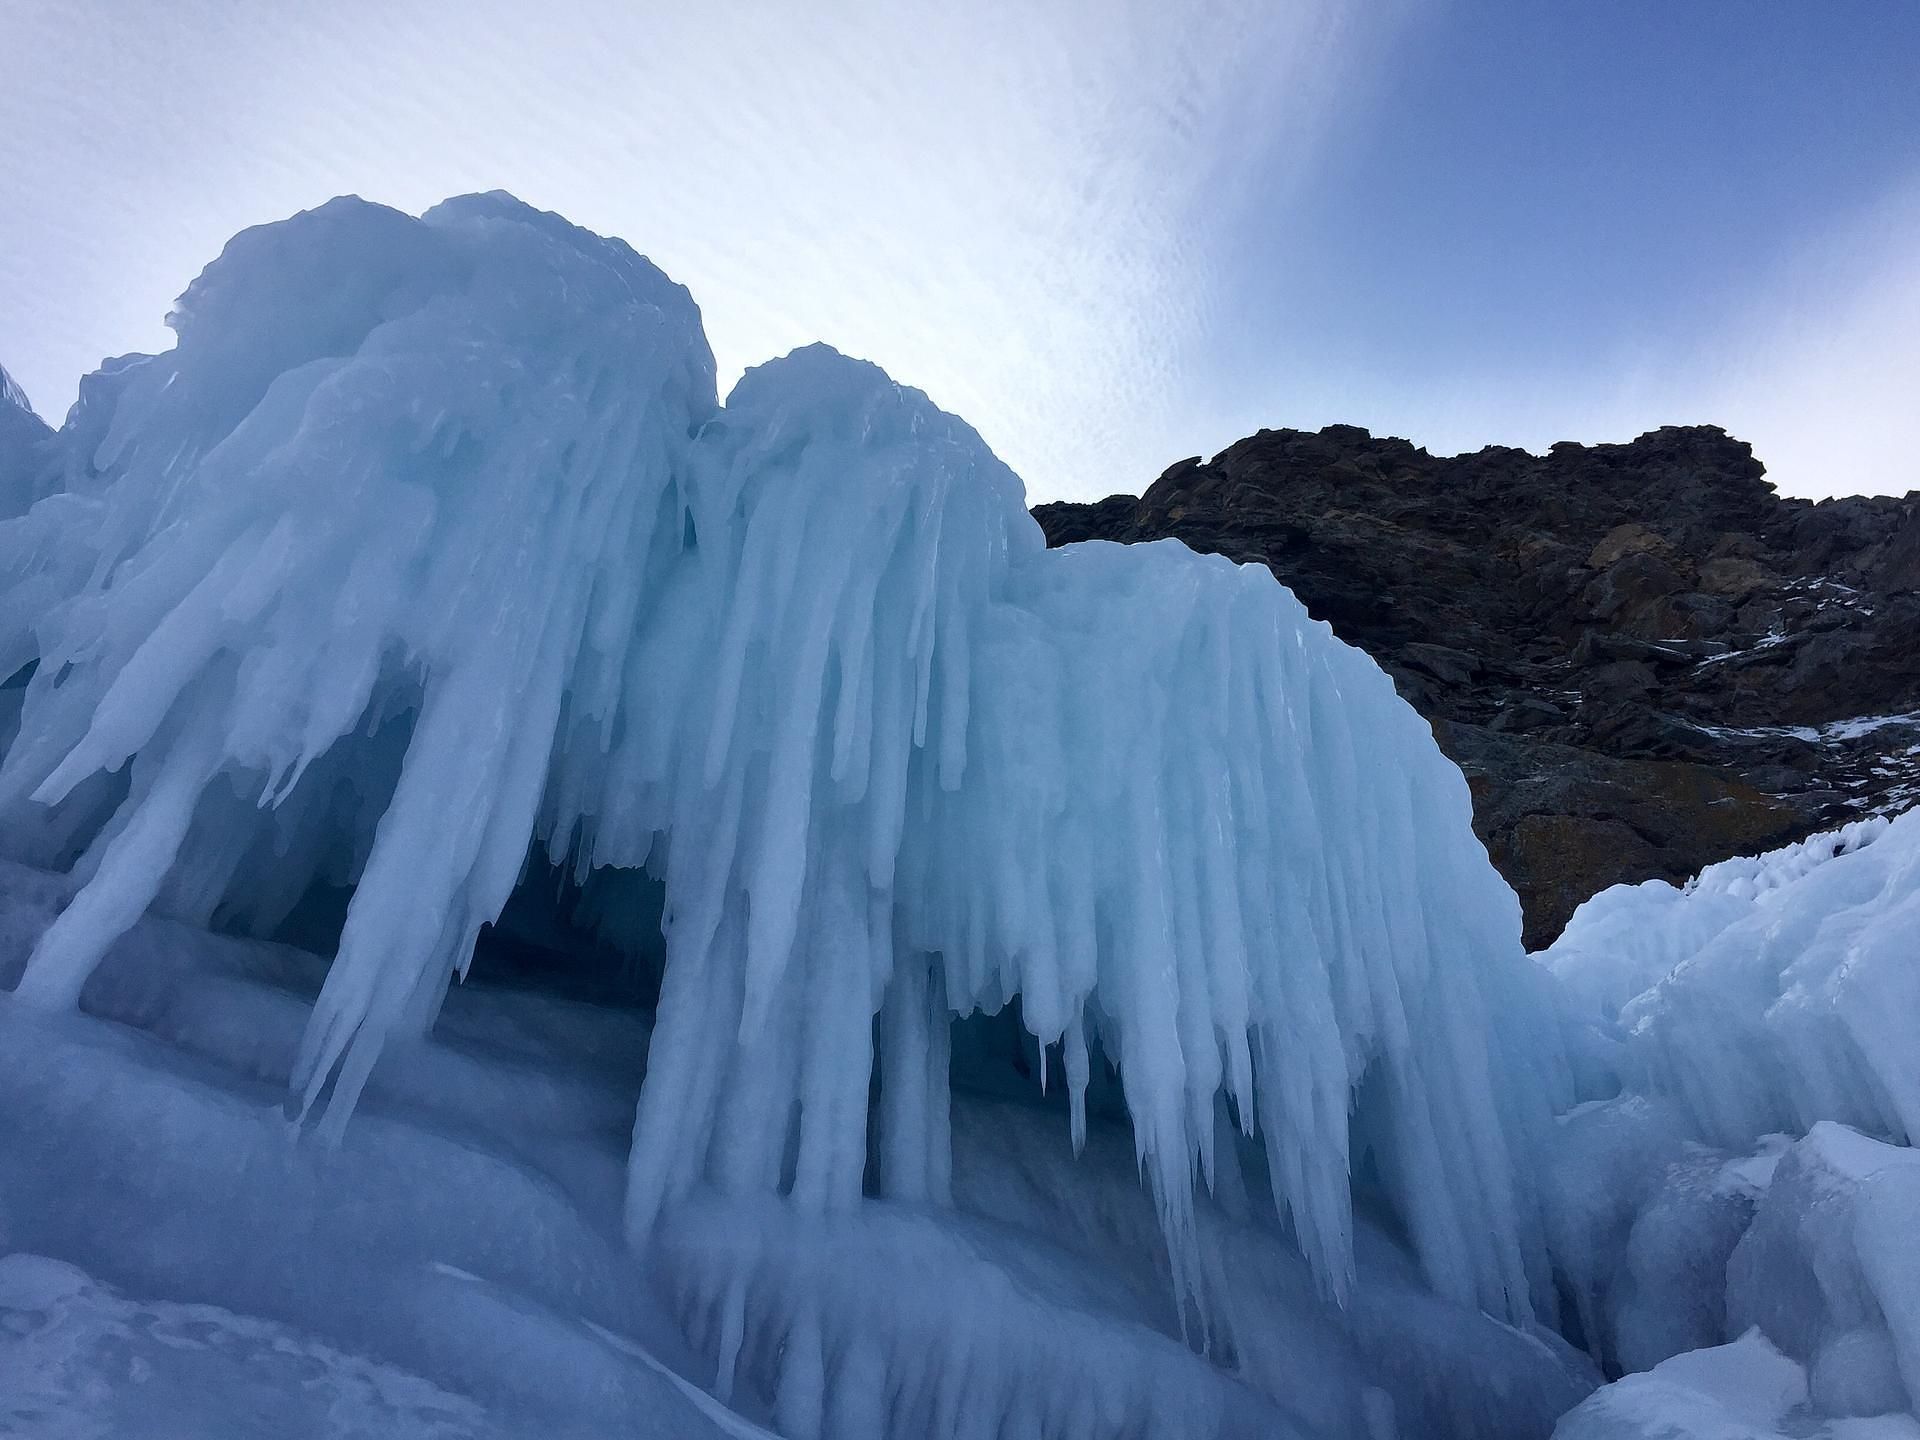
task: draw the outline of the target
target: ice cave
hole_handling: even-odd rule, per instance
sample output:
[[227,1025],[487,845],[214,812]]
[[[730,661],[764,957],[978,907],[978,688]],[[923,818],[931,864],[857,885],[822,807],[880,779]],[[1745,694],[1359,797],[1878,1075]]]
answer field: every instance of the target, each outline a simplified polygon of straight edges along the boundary
[[1548,953],[1523,952],[1518,903],[1473,834],[1467,784],[1373,660],[1339,641],[1266,571],[1163,543],[1044,546],[1019,480],[965,423],[871,365],[816,345],[750,370],[723,402],[694,299],[628,246],[493,193],[411,215],[349,198],[238,235],[177,302],[172,350],[103,364],[58,432],[0,427],[0,1000],[0,1434],[292,1435],[954,1438],[1920,1436],[1920,1044],[1920,817],[1873,821],[1764,857],[1594,897]]

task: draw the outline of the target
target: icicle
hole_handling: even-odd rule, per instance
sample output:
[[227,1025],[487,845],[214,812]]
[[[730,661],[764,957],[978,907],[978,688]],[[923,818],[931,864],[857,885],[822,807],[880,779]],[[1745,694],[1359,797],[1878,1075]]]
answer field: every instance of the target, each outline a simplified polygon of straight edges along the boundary
[[[1499,1018],[1522,957],[1516,906],[1472,837],[1465,784],[1375,665],[1336,640],[1264,571],[1166,545],[1045,548],[1017,479],[964,424],[870,366],[814,346],[748,372],[721,408],[693,301],[637,255],[497,195],[452,201],[417,220],[347,200],[255,233],[197,280],[175,352],[134,366],[63,442],[94,462],[89,488],[0,523],[0,654],[40,658],[0,775],[0,832],[57,855],[84,843],[77,898],[34,953],[21,994],[70,1005],[93,963],[154,897],[268,929],[317,881],[354,886],[340,947],[300,1051],[295,1086],[336,1133],[386,1043],[426,1033],[478,927],[499,915],[532,845],[579,878],[644,864],[664,878],[666,965],[629,1164],[628,1236],[649,1244],[662,1210],[704,1183],[824,1215],[854,1208],[864,1180],[870,1077],[878,1064],[878,1187],[935,1205],[949,1196],[948,1024],[1021,998],[1047,1087],[1058,1042],[1076,1154],[1087,1144],[1091,1041],[1116,1070],[1185,1315],[1206,1304],[1193,1254],[1197,1181],[1229,1201],[1240,1182],[1228,1111],[1265,1146],[1273,1200],[1329,1294],[1345,1296],[1353,1271],[1348,1116],[1363,1086],[1387,1186],[1434,1288],[1520,1320],[1544,1276],[1533,1206],[1512,1161],[1539,1129],[1555,1041]],[[817,1430],[829,1356],[796,1355],[789,1407]],[[213,781],[260,801],[244,822],[193,823]],[[350,285],[286,284],[316,254]],[[325,326],[300,307],[309,293],[330,296]],[[130,790],[102,774],[133,757]]]

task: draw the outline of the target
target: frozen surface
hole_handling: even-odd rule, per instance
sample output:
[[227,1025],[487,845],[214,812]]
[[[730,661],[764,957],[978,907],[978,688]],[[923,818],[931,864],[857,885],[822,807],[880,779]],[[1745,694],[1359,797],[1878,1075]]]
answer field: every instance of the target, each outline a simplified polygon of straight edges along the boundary
[[[44,1016],[0,996],[0,1252],[59,1256],[153,1306],[215,1305],[247,1333],[280,1333],[452,1397],[482,1435],[986,1435],[1541,1436],[1599,1377],[1545,1332],[1522,1332],[1434,1296],[1399,1243],[1363,1219],[1349,1308],[1331,1306],[1257,1187],[1260,1146],[1230,1145],[1246,1172],[1232,1205],[1202,1194],[1195,1215],[1221,1320],[1211,1357],[1184,1343],[1152,1197],[1138,1184],[1128,1129],[1106,1106],[1095,1108],[1080,1159],[1059,1142],[1063,1113],[1013,1101],[955,1098],[953,1209],[873,1199],[821,1218],[770,1195],[726,1197],[704,1188],[666,1210],[644,1259],[620,1244],[622,1157],[645,1015],[482,984],[454,991],[427,1041],[396,1041],[373,1071],[355,1119],[332,1148],[298,1135],[281,1104],[306,1009],[325,971],[317,957],[147,917],[114,945],[83,991],[84,1016]],[[65,878],[0,864],[0,985],[8,984],[72,887]],[[89,1394],[106,1407],[129,1404],[135,1382],[98,1346],[35,1384],[60,1387],[98,1361]],[[277,1372],[248,1363],[204,1372],[206,1405],[240,1405]],[[0,1337],[0,1363],[40,1374],[53,1352]]]
[[475,1403],[399,1370],[344,1353],[286,1327],[212,1306],[131,1299],[65,1263],[23,1253],[0,1256],[0,1434],[56,1440],[158,1440],[272,1433],[290,1440],[340,1440],[377,1434],[399,1440],[460,1440],[504,1434]]

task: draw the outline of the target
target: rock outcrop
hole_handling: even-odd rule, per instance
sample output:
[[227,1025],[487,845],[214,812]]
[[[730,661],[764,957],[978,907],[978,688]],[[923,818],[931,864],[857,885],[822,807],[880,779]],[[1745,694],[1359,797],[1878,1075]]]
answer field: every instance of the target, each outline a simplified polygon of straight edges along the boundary
[[1529,945],[1546,944],[1581,900],[1612,882],[1684,877],[1733,854],[1764,850],[1859,815],[1897,810],[1920,798],[1920,494],[1814,502],[1778,497],[1749,446],[1712,427],[1662,428],[1626,445],[1556,445],[1545,457],[1499,446],[1451,459],[1347,425],[1318,432],[1262,431],[1205,462],[1177,463],[1141,495],[1035,508],[1050,541],[1180,539],[1194,548],[1266,565],[1343,638],[1375,656],[1471,781],[1479,833],[1524,902]]

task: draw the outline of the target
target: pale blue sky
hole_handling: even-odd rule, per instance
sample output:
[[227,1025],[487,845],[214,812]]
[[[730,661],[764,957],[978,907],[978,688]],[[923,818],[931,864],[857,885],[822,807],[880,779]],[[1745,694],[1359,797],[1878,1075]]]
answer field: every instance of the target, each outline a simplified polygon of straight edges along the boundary
[[1259,425],[1361,424],[1442,450],[1622,438],[1664,422],[1715,421],[1752,440],[1784,488],[1810,494],[1920,489],[1920,13],[1915,0],[1286,0],[1263,4],[1064,0],[622,3],[612,0],[337,0],[326,6],[229,0],[0,0],[0,359],[55,418],[101,355],[164,346],[167,303],[235,230],[349,191],[416,210],[453,191],[499,187],[631,241],[695,291],[724,373],[817,338],[874,359],[973,421],[1042,499],[1139,488],[1176,457],[1212,451]]

